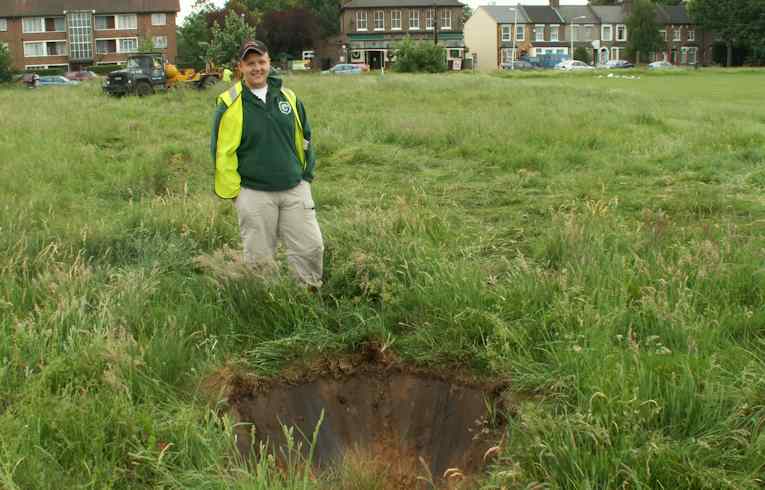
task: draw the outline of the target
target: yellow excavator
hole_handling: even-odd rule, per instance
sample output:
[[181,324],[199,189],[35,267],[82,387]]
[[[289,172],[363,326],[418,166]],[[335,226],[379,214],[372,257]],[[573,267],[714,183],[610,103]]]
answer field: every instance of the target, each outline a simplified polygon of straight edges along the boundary
[[204,70],[198,71],[194,69],[179,69],[176,65],[167,63],[161,53],[141,53],[129,56],[126,68],[109,73],[104,82],[103,89],[107,94],[120,96],[130,94],[136,94],[140,96],[150,95],[156,91],[186,84],[202,89],[213,86],[223,78],[223,69],[208,62]]
[[191,83],[200,88],[206,88],[215,84],[223,78],[223,70],[208,62],[203,71],[198,71],[192,68],[180,69],[175,65],[167,62],[164,67],[167,84],[171,87],[181,83]]

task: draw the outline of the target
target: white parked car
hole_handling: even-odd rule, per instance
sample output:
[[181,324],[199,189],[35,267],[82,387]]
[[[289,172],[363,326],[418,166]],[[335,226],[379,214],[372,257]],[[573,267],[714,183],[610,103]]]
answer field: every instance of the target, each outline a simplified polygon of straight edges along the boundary
[[649,64],[648,67],[650,69],[670,69],[675,67],[672,63],[665,61],[657,61]]
[[593,70],[593,67],[581,61],[577,60],[567,60],[559,62],[554,68],[558,70],[570,71],[587,70]]

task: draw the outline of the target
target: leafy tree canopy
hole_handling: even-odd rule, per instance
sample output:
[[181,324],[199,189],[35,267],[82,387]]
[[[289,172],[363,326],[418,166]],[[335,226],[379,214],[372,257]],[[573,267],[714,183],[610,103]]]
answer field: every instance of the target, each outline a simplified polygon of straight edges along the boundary
[[228,64],[237,60],[240,49],[245,40],[256,38],[256,28],[246,22],[245,17],[230,9],[225,17],[225,21],[222,27],[216,22],[212,28],[210,45],[208,46],[207,53],[208,58],[215,63],[221,65]]
[[656,19],[656,6],[649,0],[634,0],[632,10],[627,20],[628,39],[627,46],[629,53],[636,55],[636,62],[640,62],[641,54],[645,54],[659,50],[662,46],[663,42]]

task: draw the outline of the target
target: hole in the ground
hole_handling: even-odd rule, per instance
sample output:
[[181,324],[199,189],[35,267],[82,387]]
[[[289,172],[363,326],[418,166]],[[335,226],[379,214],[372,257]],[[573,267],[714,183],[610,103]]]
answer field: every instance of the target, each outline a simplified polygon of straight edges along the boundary
[[[319,470],[337,474],[346,465],[373,468],[397,484],[380,488],[427,488],[444,485],[450,474],[466,483],[474,479],[483,467],[487,450],[497,445],[505,426],[501,394],[504,384],[486,383],[456,379],[446,375],[372,361],[360,365],[346,361],[344,369],[315,369],[274,379],[234,379],[229,401],[233,413],[241,424],[237,431],[237,446],[242,453],[249,454],[263,442],[279,457],[283,459],[287,442],[282,426],[291,427],[303,445],[303,456],[307,455],[309,442],[323,413],[323,420],[319,426],[312,462]],[[343,360],[333,366],[343,365]]]

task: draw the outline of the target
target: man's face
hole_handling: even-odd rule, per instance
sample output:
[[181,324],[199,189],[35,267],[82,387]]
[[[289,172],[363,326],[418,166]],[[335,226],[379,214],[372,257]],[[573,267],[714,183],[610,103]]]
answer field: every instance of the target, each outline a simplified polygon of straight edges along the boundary
[[252,88],[261,88],[266,85],[268,75],[270,71],[270,58],[267,52],[261,55],[254,51],[250,51],[243,60],[240,61],[239,66],[240,71],[243,75],[245,83]]

